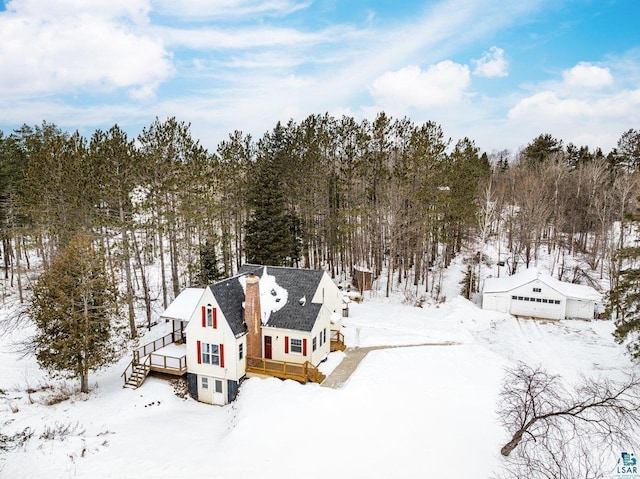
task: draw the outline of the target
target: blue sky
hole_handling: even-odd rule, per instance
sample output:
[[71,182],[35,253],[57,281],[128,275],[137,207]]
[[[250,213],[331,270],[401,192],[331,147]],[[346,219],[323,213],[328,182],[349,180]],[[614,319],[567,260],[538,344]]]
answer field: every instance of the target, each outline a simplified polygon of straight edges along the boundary
[[507,149],[516,151],[541,133],[550,133],[566,143],[601,147],[608,152],[626,129],[640,129],[640,2],[636,0],[445,0],[437,1],[343,0],[13,0],[0,3],[0,128],[7,134],[24,123],[32,125],[47,121],[87,135],[117,123],[134,137],[157,118],[172,116],[191,124],[192,135],[211,151],[235,129],[259,137],[280,121],[300,121],[312,114],[348,115],[372,120],[380,110],[396,118],[407,116],[417,124],[430,120],[439,123],[453,141],[467,136],[486,152]]

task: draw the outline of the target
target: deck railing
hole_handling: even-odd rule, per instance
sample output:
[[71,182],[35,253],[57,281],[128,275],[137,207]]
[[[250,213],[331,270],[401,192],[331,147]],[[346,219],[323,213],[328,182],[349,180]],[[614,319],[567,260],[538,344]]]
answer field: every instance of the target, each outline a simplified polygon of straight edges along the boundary
[[254,373],[277,377],[284,379],[291,379],[305,383],[309,381],[318,382],[322,381],[323,376],[315,366],[307,361],[304,363],[297,363],[252,357],[247,357],[246,371],[250,373]]
[[170,371],[174,371],[183,373],[187,371],[186,355],[180,357],[168,356],[151,353],[149,356],[150,358],[150,366],[152,369],[156,368],[160,368],[164,370]]
[[135,383],[136,388],[140,386],[150,371],[151,365],[150,357],[146,357],[142,363],[136,362],[133,359],[122,374],[121,377],[123,377],[124,385],[127,386],[130,378],[136,374],[136,377],[134,377]]
[[134,362],[139,362],[140,358],[148,355],[170,344],[184,340],[184,336],[182,330],[176,330],[171,333],[152,342],[144,345],[140,347],[133,351]]
[[330,338],[330,349],[333,353],[333,351],[339,351],[337,350],[343,351],[347,348],[344,342],[344,336],[341,332],[336,330],[332,330]]
[[134,360],[130,361],[125,370],[121,375],[122,378],[123,376],[124,384],[126,384],[129,378],[133,373],[134,369]]
[[152,353],[170,344],[184,340],[184,335],[182,330],[176,330],[171,333],[144,345],[138,348],[133,351],[133,359],[126,368],[122,375],[125,385],[135,372],[140,372],[144,375],[137,382],[136,387],[140,386],[142,382],[152,369],[173,374],[178,373],[181,375],[186,372],[186,355],[180,357],[166,356]]

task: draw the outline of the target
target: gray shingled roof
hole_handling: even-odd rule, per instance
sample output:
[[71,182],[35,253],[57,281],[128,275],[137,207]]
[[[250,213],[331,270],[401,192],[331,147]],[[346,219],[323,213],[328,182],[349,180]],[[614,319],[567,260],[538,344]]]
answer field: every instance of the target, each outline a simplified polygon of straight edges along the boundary
[[[311,331],[319,314],[322,305],[310,303],[316,292],[324,272],[317,270],[267,266],[267,274],[274,276],[278,285],[287,290],[288,298],[286,305],[278,311],[271,313],[266,326],[303,331]],[[247,275],[252,272],[257,276],[262,277],[265,266],[246,264],[240,268],[239,273]],[[306,298],[305,305],[300,304],[300,298]]]
[[244,298],[244,293],[243,288],[238,279],[238,275],[224,280],[209,286],[220,307],[235,336],[238,337],[246,332],[246,326],[244,323],[244,310],[243,306]]

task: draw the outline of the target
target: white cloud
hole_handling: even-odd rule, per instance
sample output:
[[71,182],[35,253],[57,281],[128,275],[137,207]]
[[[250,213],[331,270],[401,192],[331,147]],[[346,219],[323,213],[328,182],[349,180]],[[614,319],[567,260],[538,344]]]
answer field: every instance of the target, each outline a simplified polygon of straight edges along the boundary
[[190,29],[168,28],[160,28],[156,30],[168,45],[208,50],[221,49],[242,49],[260,47],[279,47],[294,46],[298,48],[302,45],[311,45],[323,42],[336,42],[340,33],[334,29],[318,33],[307,33],[292,29],[258,26],[251,27],[228,29],[214,28]]
[[526,137],[522,132],[526,131],[530,139],[541,133],[548,132],[568,143],[603,148],[605,152],[614,146],[621,133],[640,123],[640,89],[623,89],[610,93],[578,88],[575,84],[573,90],[566,88],[567,82],[565,77],[565,82],[557,84],[557,88],[544,90],[522,99],[509,110],[505,130],[517,131],[519,137]]
[[570,98],[561,98],[553,91],[543,91],[523,99],[514,107],[509,111],[508,116],[513,119],[522,118],[542,118],[551,119],[563,117],[566,118],[574,118],[580,116],[587,116],[592,114],[592,107],[587,101]]
[[425,108],[459,102],[463,98],[470,81],[469,67],[447,60],[431,66],[424,71],[417,66],[408,66],[397,71],[385,73],[374,81],[370,91],[371,95],[375,98],[376,105],[388,111],[408,110],[410,108]]
[[10,0],[6,6],[7,12],[24,17],[47,19],[49,21],[64,19],[72,15],[79,17],[90,16],[95,16],[110,20],[121,18],[125,18],[135,23],[146,23],[150,7],[149,0],[93,0],[89,2],[85,0],[48,0],[44,2],[40,0]]
[[80,0],[56,0],[44,3],[33,0],[15,0],[7,5],[7,10],[0,14],[0,62],[3,66],[3,72],[0,76],[0,89],[2,96],[55,94],[83,90],[109,91],[115,88],[148,89],[171,74],[170,58],[159,40],[138,33],[135,27],[144,24],[148,7],[147,1],[103,0],[88,2]]
[[491,78],[494,77],[504,77],[508,75],[508,62],[504,56],[504,50],[493,45],[488,52],[484,52],[482,57],[478,60],[474,60],[473,62],[476,66],[474,71],[474,75]]
[[160,12],[174,17],[185,18],[192,20],[206,20],[214,18],[224,18],[243,17],[257,15],[282,16],[307,8],[312,3],[311,1],[281,0],[214,0],[190,0],[186,2],[181,2],[178,7],[175,0],[153,0],[154,6]]
[[608,68],[599,67],[585,62],[581,62],[572,68],[562,73],[564,83],[570,88],[600,89],[609,86],[613,84],[613,78]]

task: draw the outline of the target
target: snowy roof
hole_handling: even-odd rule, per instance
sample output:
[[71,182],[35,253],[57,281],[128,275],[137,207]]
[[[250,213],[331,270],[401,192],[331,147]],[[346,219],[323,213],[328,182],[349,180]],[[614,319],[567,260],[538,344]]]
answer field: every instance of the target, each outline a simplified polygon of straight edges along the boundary
[[237,337],[246,332],[246,327],[244,323],[244,291],[242,286],[238,280],[239,276],[235,276],[221,281],[210,286],[209,287],[234,334]]
[[204,290],[203,288],[187,288],[181,292],[169,306],[161,315],[161,318],[184,321],[188,321],[192,315],[199,302]]
[[[240,272],[247,274],[252,272],[260,277],[261,305],[263,324],[267,326],[304,331],[311,331],[319,314],[322,305],[313,303],[308,299],[314,297],[324,273],[320,270],[279,267],[245,264],[240,268]],[[307,301],[300,301],[303,297]]]
[[[259,277],[260,298],[262,318],[262,324],[266,326],[303,331],[311,331],[323,305],[313,303],[308,299],[314,296],[324,272],[315,270],[245,264],[240,269],[237,275],[223,280],[209,286],[219,306],[236,337],[242,334],[247,330],[244,321],[244,307],[246,278],[251,272]],[[301,301],[304,297],[307,301]]]
[[538,271],[537,268],[530,268],[513,275],[501,278],[486,278],[484,286],[483,293],[489,293],[506,292],[536,280],[538,280],[569,298],[576,299],[586,299],[596,301],[601,301],[602,297],[600,293],[593,288],[589,286],[559,281],[548,274]]

